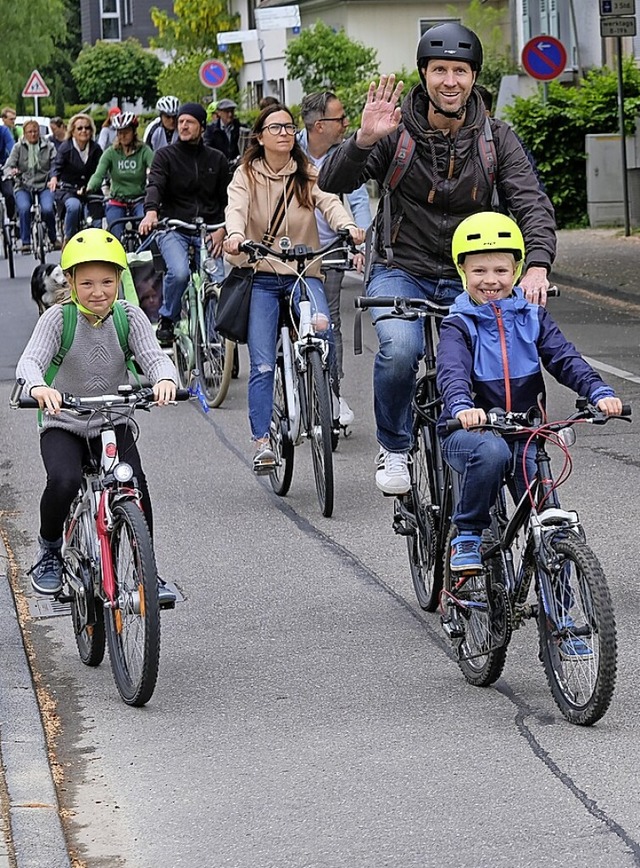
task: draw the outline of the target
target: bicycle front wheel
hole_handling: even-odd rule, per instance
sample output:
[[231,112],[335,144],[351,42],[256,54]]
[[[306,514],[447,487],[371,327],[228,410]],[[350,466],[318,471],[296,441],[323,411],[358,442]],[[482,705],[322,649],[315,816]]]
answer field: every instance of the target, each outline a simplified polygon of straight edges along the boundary
[[210,289],[204,296],[202,313],[203,317],[202,327],[197,328],[199,332],[196,344],[196,365],[199,371],[200,384],[208,405],[212,408],[219,407],[223,402],[227,394],[232,375],[233,365],[234,343],[223,338],[216,330],[216,319],[218,300],[218,294],[214,289]]
[[313,469],[317,494],[323,516],[328,517],[332,515],[334,503],[334,490],[332,430],[331,395],[329,372],[323,368],[321,357],[318,352],[311,350],[307,356],[307,377],[308,433],[311,444]]
[[438,605],[443,582],[443,553],[437,551],[437,538],[430,479],[430,452],[427,440],[428,434],[422,426],[416,430],[416,445],[410,466],[412,474],[411,498],[415,525],[413,533],[407,536],[408,552],[413,585],[419,605],[427,611],[434,612]]
[[45,264],[46,260],[46,248],[44,227],[41,221],[34,221],[32,225],[32,243],[33,255],[41,264]]
[[112,671],[120,695],[124,702],[133,706],[142,706],[151,698],[157,681],[160,647],[160,615],[155,558],[148,528],[142,512],[135,502],[125,501],[113,506],[114,525],[111,534],[111,547],[116,591],[115,606],[106,608],[107,637]]
[[13,244],[11,229],[8,223],[4,223],[2,230],[3,249],[5,257],[7,260],[9,275],[11,279],[15,278],[15,266]]
[[279,350],[274,375],[274,385],[272,414],[270,426],[270,441],[276,457],[276,465],[269,475],[272,488],[277,495],[284,496],[288,493],[292,480],[294,465],[294,447],[289,428],[288,407],[285,388],[284,363],[282,354]]
[[93,531],[93,524],[87,512],[80,516],[70,533],[70,518],[65,522],[64,537],[67,541],[67,551],[65,557],[65,567],[81,587],[79,592],[71,585],[71,615],[76,644],[81,661],[86,665],[92,667],[98,666],[104,658],[105,648],[105,630],[102,600],[95,596],[94,575],[90,553],[92,547],[86,536]]
[[452,525],[444,555],[444,579],[445,599],[455,602],[449,607],[458,637],[458,665],[466,680],[474,686],[485,687],[495,682],[502,673],[506,659],[507,646],[511,635],[510,605],[504,586],[496,572],[499,568],[498,564],[489,565],[479,572],[458,574],[452,572],[450,568],[449,555],[452,540],[458,533],[457,528]]
[[588,726],[598,721],[607,711],[614,693],[617,663],[616,625],[610,593],[599,561],[587,544],[575,534],[570,533],[565,536],[558,535],[550,542],[559,567],[553,576],[538,571],[539,612],[538,617],[541,659],[553,697],[561,712],[571,723]]

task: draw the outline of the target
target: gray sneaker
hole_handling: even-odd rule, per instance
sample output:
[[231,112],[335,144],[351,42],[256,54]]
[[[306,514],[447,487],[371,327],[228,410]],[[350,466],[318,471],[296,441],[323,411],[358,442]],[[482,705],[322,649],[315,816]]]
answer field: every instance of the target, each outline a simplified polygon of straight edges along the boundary
[[272,448],[268,439],[266,440],[260,440],[256,441],[256,451],[253,460],[253,469],[256,474],[260,475],[267,474],[276,468],[276,456]]
[[59,594],[63,586],[63,565],[60,552],[61,550],[62,538],[53,543],[38,537],[39,547],[36,561],[29,572],[33,589],[38,593],[49,596]]

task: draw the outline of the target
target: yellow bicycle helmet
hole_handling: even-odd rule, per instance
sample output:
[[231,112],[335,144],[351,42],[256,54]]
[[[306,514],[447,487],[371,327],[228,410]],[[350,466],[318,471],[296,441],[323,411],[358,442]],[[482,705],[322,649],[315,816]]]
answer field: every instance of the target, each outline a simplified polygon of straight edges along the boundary
[[525,249],[523,236],[517,224],[508,216],[497,212],[479,212],[463,220],[455,230],[452,241],[452,257],[466,289],[466,275],[461,267],[467,255],[479,253],[511,253],[516,261],[515,276],[516,282],[522,272]]
[[91,262],[103,262],[110,263],[123,270],[127,267],[126,251],[116,237],[107,231],[99,228],[90,228],[82,231],[73,236],[66,244],[63,251],[60,263],[63,271],[67,271],[80,264]]

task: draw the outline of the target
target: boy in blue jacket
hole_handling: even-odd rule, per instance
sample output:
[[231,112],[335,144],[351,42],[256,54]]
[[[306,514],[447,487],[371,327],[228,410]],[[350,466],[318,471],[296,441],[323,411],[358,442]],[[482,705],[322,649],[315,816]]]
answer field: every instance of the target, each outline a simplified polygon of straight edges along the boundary
[[[437,356],[437,383],[445,408],[438,425],[445,461],[462,476],[460,496],[452,518],[459,532],[452,542],[450,562],[452,572],[481,568],[481,533],[490,526],[490,511],[509,466],[516,467],[515,485],[519,497],[525,489],[521,458],[525,440],[505,440],[491,431],[468,429],[485,423],[487,410],[498,407],[521,413],[538,404],[538,395],[545,392],[542,366],[560,383],[575,391],[607,415],[621,415],[622,404],[613,391],[564,336],[545,308],[528,302],[516,284],[524,263],[524,241],[518,226],[507,215],[483,211],[462,220],[452,239],[452,256],[467,292],[458,297],[443,322]],[[444,422],[452,417],[460,420],[462,429],[447,434]],[[535,474],[535,461],[531,458],[527,460],[529,478]]]

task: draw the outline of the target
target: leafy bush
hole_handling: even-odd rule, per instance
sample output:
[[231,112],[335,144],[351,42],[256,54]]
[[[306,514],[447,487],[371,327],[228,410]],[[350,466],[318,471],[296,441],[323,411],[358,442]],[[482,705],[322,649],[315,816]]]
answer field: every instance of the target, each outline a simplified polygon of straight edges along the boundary
[[[579,85],[571,88],[552,81],[547,86],[547,101],[543,102],[543,88],[529,98],[517,98],[505,111],[505,115],[534,156],[543,181],[555,208],[559,228],[587,225],[586,168],[585,139],[586,134],[617,132],[619,127],[617,104],[617,72],[606,67],[591,70]],[[633,134],[640,107],[640,73],[631,57],[623,62],[623,86],[626,128],[627,134]]]

